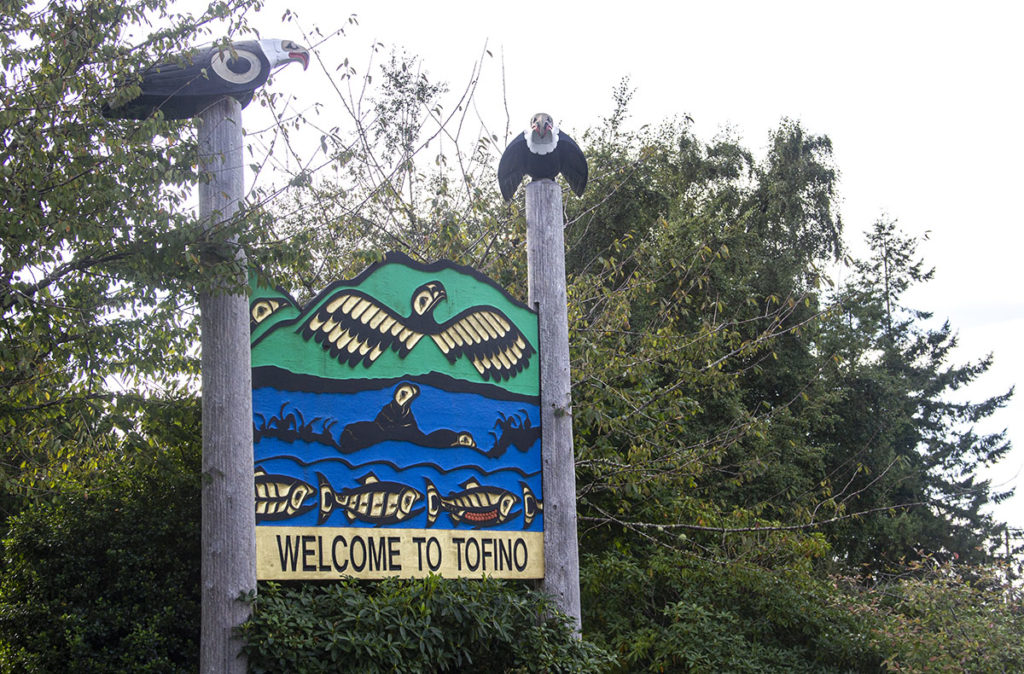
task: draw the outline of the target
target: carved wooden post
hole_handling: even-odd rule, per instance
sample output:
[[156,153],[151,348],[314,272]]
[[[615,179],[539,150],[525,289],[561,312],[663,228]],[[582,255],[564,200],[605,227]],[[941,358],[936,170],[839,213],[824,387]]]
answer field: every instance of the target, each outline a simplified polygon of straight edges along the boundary
[[[243,258],[238,278],[227,280],[200,294],[202,365],[203,480],[202,489],[202,621],[200,667],[205,674],[246,673],[246,660],[240,656],[241,641],[232,631],[249,617],[249,605],[238,600],[239,594],[256,589],[254,490],[248,302],[243,290],[246,282]],[[199,181],[199,216],[212,231],[235,214],[244,191],[241,108],[237,100],[225,97],[198,116],[199,170],[210,178]],[[217,250],[218,235],[212,234],[211,264],[216,264],[218,255],[242,255],[226,245]]]
[[529,303],[538,309],[540,343],[544,524],[545,576],[543,589],[554,597],[560,609],[575,620],[578,631],[581,625],[577,531],[575,469],[573,447],[565,261],[561,189],[553,180],[534,180],[526,186],[526,205]]

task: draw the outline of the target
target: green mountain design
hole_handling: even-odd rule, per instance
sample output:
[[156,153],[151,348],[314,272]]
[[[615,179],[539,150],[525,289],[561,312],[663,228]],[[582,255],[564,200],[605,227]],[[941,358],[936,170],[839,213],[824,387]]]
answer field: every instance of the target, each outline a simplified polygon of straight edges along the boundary
[[[333,283],[302,308],[284,291],[253,286],[250,304],[262,318],[252,331],[252,368],[272,366],[297,374],[329,379],[390,379],[436,373],[471,382],[489,383],[515,393],[534,395],[539,394],[538,332],[536,313],[514,299],[501,287],[475,270],[446,261],[429,264],[415,263],[404,255],[391,253],[382,262],[371,266],[354,279]],[[526,367],[507,379],[485,378],[464,354],[451,363],[428,335],[419,340],[404,358],[390,347],[372,362],[352,365],[337,358],[313,339],[304,337],[303,328],[343,290],[358,290],[404,319],[412,314],[411,300],[417,289],[431,282],[442,283],[446,296],[433,309],[433,319],[441,325],[470,308],[483,307],[501,312],[521,333],[532,349],[524,357]]]

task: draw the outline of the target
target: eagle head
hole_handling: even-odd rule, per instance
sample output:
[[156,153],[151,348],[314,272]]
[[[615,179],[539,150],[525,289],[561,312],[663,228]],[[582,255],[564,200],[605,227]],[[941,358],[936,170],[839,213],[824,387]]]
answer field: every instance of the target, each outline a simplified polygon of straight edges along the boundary
[[530,123],[530,127],[535,141],[539,142],[544,138],[554,129],[554,125],[552,116],[546,113],[540,112],[532,116]]
[[431,281],[417,288],[413,295],[411,302],[413,311],[415,315],[420,316],[428,315],[441,301],[447,298],[446,292],[444,286],[438,281]]
[[558,145],[559,135],[558,128],[554,125],[552,116],[542,112],[534,114],[530,122],[530,129],[524,135],[529,151],[536,155],[546,155],[552,153]]
[[301,62],[304,70],[308,68],[310,57],[307,49],[290,40],[272,39],[260,39],[259,43],[270,64],[271,70],[294,61]]

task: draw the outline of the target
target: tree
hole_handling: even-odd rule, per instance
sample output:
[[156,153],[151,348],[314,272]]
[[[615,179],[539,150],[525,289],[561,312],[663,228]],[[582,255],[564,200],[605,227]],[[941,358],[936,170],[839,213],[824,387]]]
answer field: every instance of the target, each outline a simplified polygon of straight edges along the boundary
[[835,496],[849,512],[887,508],[888,515],[837,524],[830,535],[836,552],[848,563],[876,569],[929,555],[941,560],[959,559],[971,563],[989,561],[1005,527],[982,508],[1009,495],[993,491],[990,483],[977,477],[978,470],[1001,459],[1010,448],[1005,432],[981,433],[976,427],[1007,403],[1013,391],[976,402],[957,402],[954,396],[990,369],[992,355],[964,365],[950,364],[957,339],[948,321],[937,328],[927,327],[932,314],[905,307],[903,297],[915,285],[930,280],[932,272],[917,255],[918,240],[904,236],[893,221],[879,220],[867,235],[871,257],[855,264],[856,275],[835,297],[837,313],[824,340],[838,361],[829,384],[842,393],[835,402],[834,451],[828,462],[831,470],[855,465],[856,472]]
[[[808,524],[809,514],[833,514],[820,473],[826,449],[803,441],[805,427],[817,422],[819,402],[808,395],[820,386],[810,339],[821,312],[816,281],[820,266],[837,253],[839,222],[830,209],[835,186],[827,139],[806,134],[799,126],[786,121],[773,136],[772,151],[761,161],[728,137],[703,144],[678,122],[635,134],[599,131],[589,152],[599,188],[579,205],[580,216],[568,225],[588,233],[570,240],[585,242],[569,251],[576,273],[572,280],[576,426],[583,514],[595,522],[632,522],[644,527],[644,538],[702,554],[720,548],[696,534],[682,543],[675,535],[689,522],[694,529]],[[613,212],[621,234],[602,251],[593,249],[604,211]],[[658,190],[660,198],[634,198],[638,191]],[[787,204],[812,204],[804,212]],[[576,256],[592,250],[591,259]]]
[[[622,669],[842,670],[913,661],[900,650],[917,625],[906,603],[883,604],[861,578],[830,573],[886,569],[924,549],[983,563],[993,558],[975,547],[999,529],[978,508],[998,496],[972,475],[1006,449],[1001,435],[976,435],[968,428],[1006,401],[1002,396],[977,404],[950,404],[945,395],[984,373],[989,361],[949,367],[953,332],[924,328],[925,317],[900,307],[908,283],[927,279],[897,232],[878,230],[871,259],[858,263],[857,282],[829,293],[821,267],[842,252],[830,141],[783,120],[761,159],[728,135],[702,142],[685,119],[633,132],[626,127],[629,86],[620,86],[613,115],[584,138],[594,182],[584,199],[567,201],[576,440],[585,586],[584,629],[620,655]],[[192,134],[186,125],[103,121],[95,102],[133,95],[128,73],[195,40],[214,20],[255,3],[216,4],[198,18],[171,13],[161,0],[121,8],[102,1],[34,7],[25,0],[0,17],[4,105],[0,120],[4,215],[0,379],[8,392],[0,411],[7,513],[23,509],[27,494],[84,497],[78,482],[104,475],[120,456],[170,453],[142,429],[148,394],[177,391],[194,371],[192,303],[205,241],[185,204],[194,180]],[[300,114],[287,123],[284,147],[298,157],[297,136],[313,132],[320,164],[300,160],[282,200],[251,202],[233,228],[262,274],[305,295],[396,248],[421,259],[448,258],[480,268],[522,297],[525,274],[521,202],[501,203],[492,176],[499,136],[463,132],[479,68],[452,104],[415,59],[395,55],[361,82],[349,63],[320,65],[355,85],[338,99],[347,118],[316,126]],[[282,662],[294,653],[274,651],[268,635],[295,616],[273,603],[301,596],[336,617],[339,606],[401,612],[405,595],[430,592],[412,582],[360,597],[359,587],[273,594],[260,623],[249,624],[252,652]],[[11,522],[38,536],[11,535],[5,572],[9,597],[27,587],[48,615],[66,609],[25,559],[40,560],[33,542],[70,523],[68,509],[44,503]],[[106,515],[116,522],[115,482],[102,482]],[[131,27],[152,18],[172,27],[135,37]],[[363,626],[332,635],[368,644]],[[297,620],[296,644],[320,629]],[[147,477],[144,463],[125,462],[133,476]],[[118,526],[90,519],[87,526],[114,533]],[[304,655],[315,659],[327,651],[316,641]],[[500,590],[479,603],[503,605]],[[82,559],[96,551],[72,548]]]
[[[577,465],[585,575],[608,564],[620,575],[595,576],[583,624],[602,614],[601,642],[618,651],[634,638],[665,645],[661,666],[677,665],[713,636],[743,635],[732,652],[737,663],[770,633],[778,648],[764,666],[795,666],[838,638],[830,626],[843,611],[873,611],[856,579],[838,582],[826,574],[859,569],[860,558],[848,551],[875,526],[889,549],[885,562],[914,555],[914,542],[884,524],[913,504],[876,477],[894,475],[885,463],[858,463],[864,440],[843,428],[858,417],[845,410],[861,383],[844,377],[844,352],[861,349],[866,361],[879,350],[878,334],[847,327],[845,293],[831,291],[823,268],[843,254],[830,141],[784,119],[761,160],[729,136],[701,142],[684,119],[631,133],[625,126],[628,87],[617,90],[617,108],[602,127],[583,135],[594,182],[583,199],[566,201]],[[521,293],[523,225],[519,202],[501,206],[479,150],[502,145],[487,137],[466,154],[440,130],[426,126],[443,120],[440,89],[426,85],[415,62],[392,60],[382,66],[388,86],[402,88],[403,106],[365,106],[355,120],[357,143],[338,132],[324,140],[339,156],[336,179],[313,177],[299,201],[319,216],[315,222],[283,213],[288,234],[308,241],[309,265],[292,275],[292,283],[309,293],[394,247],[426,260],[445,257],[476,266]],[[857,654],[876,622],[852,620],[831,652],[807,667],[877,667],[887,655],[879,649]],[[602,610],[609,582],[633,575],[650,611],[609,617]],[[687,610],[706,610],[705,630],[721,618],[737,629],[727,633],[694,630],[676,641],[629,618],[650,618],[677,637],[688,632]],[[714,584],[729,601],[679,602],[703,583]],[[358,87],[348,109],[375,96]],[[830,601],[837,613],[809,611],[819,601]],[[763,589],[756,598],[742,594],[752,583]],[[376,123],[402,127],[378,136]],[[874,386],[890,386],[865,369]],[[333,253],[340,237],[349,255]],[[661,571],[675,582],[652,580]],[[762,620],[767,605],[779,608]],[[427,155],[433,169],[415,159]]]
[[[597,188],[569,222],[573,279],[577,441],[584,518],[633,526],[648,540],[680,548],[669,533],[710,531],[740,539],[749,528],[817,530],[832,547],[829,557],[846,568],[877,568],[941,551],[975,563],[993,559],[982,544],[1002,530],[981,507],[1003,497],[975,477],[979,468],[997,460],[1008,448],[1003,434],[978,435],[972,428],[1004,404],[1009,394],[975,403],[952,403],[949,396],[986,372],[990,359],[963,366],[946,365],[956,340],[949,326],[928,331],[926,314],[901,309],[900,297],[912,283],[928,280],[921,264],[894,232],[875,228],[872,259],[854,262],[858,283],[830,293],[823,268],[842,254],[830,142],[786,120],[772,136],[767,156],[761,161],[727,138],[701,144],[678,124],[632,134],[614,128],[587,135]],[[720,544],[692,534],[683,545],[698,554],[725,552]],[[621,124],[629,94],[620,88],[610,124]],[[605,228],[605,214],[613,214],[613,227]]]
[[147,66],[200,41],[217,22],[227,22],[228,31],[239,29],[254,0],[213,3],[197,16],[172,11],[167,0],[126,3],[98,1],[37,3],[11,0],[0,18],[0,94],[4,102],[0,115],[0,227],[3,264],[0,270],[0,385],[6,393],[0,407],[2,518],[16,511],[23,497],[45,495],[69,464],[119,449],[121,436],[135,425],[141,397],[153,393],[174,394],[195,371],[194,288],[203,282],[199,261],[204,238],[188,205],[197,179],[194,132],[188,123],[166,123],[159,114],[141,122],[104,120],[100,114],[103,103],[127,100],[139,92],[132,76]]

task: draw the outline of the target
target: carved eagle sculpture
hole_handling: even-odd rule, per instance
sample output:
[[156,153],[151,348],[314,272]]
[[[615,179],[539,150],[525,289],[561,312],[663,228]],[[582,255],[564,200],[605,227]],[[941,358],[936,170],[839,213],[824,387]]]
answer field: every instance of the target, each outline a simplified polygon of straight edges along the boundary
[[400,358],[405,358],[423,337],[428,336],[452,364],[465,355],[485,380],[508,380],[526,368],[535,349],[502,311],[492,306],[472,306],[440,325],[434,318],[432,313],[440,302],[447,299],[445,288],[440,281],[431,281],[417,288],[411,298],[412,313],[407,317],[402,317],[375,299],[356,289],[342,288],[333,293],[314,314],[307,319],[301,329],[304,339],[313,338],[336,359],[353,367],[360,363],[368,367],[388,349],[395,350]]
[[123,119],[145,119],[158,110],[162,110],[166,119],[183,119],[193,117],[224,96],[235,97],[244,108],[252,100],[255,90],[264,84],[274,70],[295,61],[302,63],[304,70],[309,64],[309,52],[291,40],[262,39],[200,48],[169,61],[147,68],[139,77],[140,95],[118,107],[104,106],[102,113],[105,117]]
[[526,174],[535,179],[553,179],[560,173],[565,177],[570,187],[577,196],[582,196],[588,180],[588,166],[585,156],[577,144],[564,132],[554,125],[553,118],[548,113],[537,113],[531,119],[530,128],[510,142],[499,161],[498,172],[499,187],[504,199],[509,202]]

